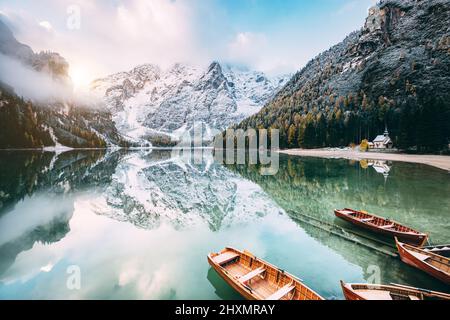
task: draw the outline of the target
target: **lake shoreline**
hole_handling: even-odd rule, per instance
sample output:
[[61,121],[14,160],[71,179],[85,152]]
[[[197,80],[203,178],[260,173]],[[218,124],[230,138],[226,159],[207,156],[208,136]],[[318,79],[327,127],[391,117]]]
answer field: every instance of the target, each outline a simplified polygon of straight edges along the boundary
[[291,149],[287,150],[281,150],[277,152],[288,155],[304,157],[312,157],[333,159],[364,160],[375,160],[394,161],[412,163],[422,164],[431,166],[450,172],[450,156],[436,155],[417,155],[398,153],[365,152],[355,151],[356,150],[336,149]]
[[191,150],[200,150],[198,149],[207,150],[215,149],[212,147],[192,147],[188,148],[182,147],[118,147],[96,148],[69,148],[71,147],[63,148],[55,148],[51,147],[49,148],[10,148],[0,149],[0,152],[30,151],[37,152],[60,153],[70,152],[75,151],[120,151],[118,150],[127,151],[146,151],[150,150],[161,151],[184,150],[186,149]]

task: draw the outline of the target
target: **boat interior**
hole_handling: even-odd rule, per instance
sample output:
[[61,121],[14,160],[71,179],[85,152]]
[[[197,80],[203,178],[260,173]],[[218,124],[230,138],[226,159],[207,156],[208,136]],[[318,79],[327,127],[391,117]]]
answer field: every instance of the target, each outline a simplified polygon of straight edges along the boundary
[[364,285],[351,285],[352,289],[360,296],[364,299],[369,300],[423,300],[424,298],[420,293],[399,288],[389,287],[374,286]]
[[233,281],[240,284],[245,288],[256,298],[260,300],[321,300],[322,298],[305,286],[297,279],[274,267],[266,263],[259,260],[249,253],[236,251],[232,249],[228,249],[218,254],[212,256],[213,261],[220,266]]
[[416,289],[412,288],[410,289],[395,285],[389,286],[370,285],[364,284],[352,284],[351,287],[353,291],[363,298],[367,300],[435,300],[448,300],[450,297],[449,295],[429,291],[427,292],[421,292],[420,289]]
[[446,257],[426,251],[416,247],[404,244],[405,248],[405,249],[409,250],[411,254],[415,256],[418,259],[448,274],[450,274],[450,259]]

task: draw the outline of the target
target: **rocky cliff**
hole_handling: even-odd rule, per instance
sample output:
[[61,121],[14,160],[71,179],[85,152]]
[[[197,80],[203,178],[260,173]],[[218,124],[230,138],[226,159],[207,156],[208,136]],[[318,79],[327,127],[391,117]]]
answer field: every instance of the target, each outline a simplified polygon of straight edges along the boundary
[[410,148],[425,151],[441,150],[447,145],[450,134],[450,40],[450,2],[446,0],[384,0],[370,10],[364,28],[351,34],[342,42],[316,57],[297,73],[270,103],[258,114],[242,122],[240,128],[262,126],[281,129],[282,147],[308,147],[341,146],[360,142],[363,138],[371,139],[383,132],[386,124],[397,146],[406,149]]

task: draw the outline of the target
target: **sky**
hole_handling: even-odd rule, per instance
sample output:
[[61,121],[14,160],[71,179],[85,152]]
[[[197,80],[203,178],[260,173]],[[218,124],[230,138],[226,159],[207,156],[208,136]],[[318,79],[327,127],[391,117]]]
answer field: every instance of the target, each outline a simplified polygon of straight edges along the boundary
[[129,70],[140,64],[151,63],[166,67],[178,62],[204,66],[213,61],[240,65],[271,74],[292,73],[298,70],[318,54],[344,39],[347,34],[362,27],[369,7],[375,4],[376,0],[109,0],[0,0],[0,17],[12,30],[18,40],[31,46],[35,51],[48,50],[60,53],[70,63],[70,73],[76,84],[85,84],[95,79],[112,73]]

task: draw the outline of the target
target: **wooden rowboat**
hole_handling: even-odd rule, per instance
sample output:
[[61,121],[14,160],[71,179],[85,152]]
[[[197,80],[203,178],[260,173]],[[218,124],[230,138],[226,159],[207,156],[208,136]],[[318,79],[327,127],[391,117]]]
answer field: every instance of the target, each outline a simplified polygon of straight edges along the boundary
[[250,253],[245,251],[244,252],[231,248],[227,248],[219,253],[213,253],[208,255],[208,262],[223,279],[240,294],[245,298],[249,300],[323,300],[323,298],[305,285],[300,280],[293,276],[262,260],[257,258]]
[[396,239],[396,243],[401,260],[405,263],[409,265],[419,269],[444,282],[450,285],[450,259],[446,257],[406,244],[402,243]]
[[342,289],[346,300],[450,300],[450,295],[448,294],[422,289],[399,285],[383,285],[361,284],[348,284],[341,281]]
[[423,246],[428,239],[428,235],[420,232],[391,220],[374,215],[364,212],[346,208],[342,210],[335,210],[335,215],[340,218],[355,225],[386,236],[396,237],[405,243]]

